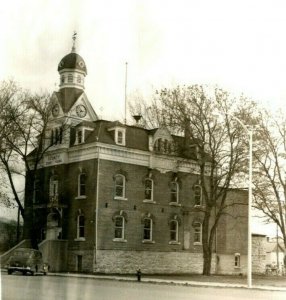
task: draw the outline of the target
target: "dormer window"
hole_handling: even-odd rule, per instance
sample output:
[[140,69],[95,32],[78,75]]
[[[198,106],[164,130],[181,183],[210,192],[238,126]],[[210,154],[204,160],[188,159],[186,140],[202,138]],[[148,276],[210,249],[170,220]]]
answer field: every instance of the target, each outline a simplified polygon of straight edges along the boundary
[[114,142],[118,145],[126,146],[126,129],[125,127],[116,125],[117,126],[115,126],[107,130],[114,133],[113,134]]
[[121,145],[125,145],[125,129],[116,129],[115,132],[115,140],[116,144]]

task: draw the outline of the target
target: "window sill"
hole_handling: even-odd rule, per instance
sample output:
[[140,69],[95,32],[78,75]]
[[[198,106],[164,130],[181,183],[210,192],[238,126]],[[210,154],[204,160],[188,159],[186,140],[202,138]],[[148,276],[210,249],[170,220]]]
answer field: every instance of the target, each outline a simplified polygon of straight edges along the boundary
[[241,269],[241,267],[239,266],[234,266],[234,269]]
[[193,245],[196,245],[201,246],[203,244],[200,242],[194,242]]
[[169,244],[172,245],[180,245],[181,243],[177,241],[170,241]]
[[125,239],[119,238],[115,238],[114,237],[113,242],[118,242],[125,243],[128,241]]
[[152,240],[142,240],[142,243],[147,244],[153,244],[156,242]]
[[74,239],[74,241],[85,241],[85,238],[83,237],[79,238]]
[[169,205],[171,206],[175,206],[179,207],[182,205],[180,203],[174,202],[170,202]]
[[114,200],[125,200],[123,201],[129,200],[127,198],[118,196],[116,196],[115,195]]
[[145,199],[144,198],[143,203],[147,203],[156,204],[156,201],[151,200],[147,199]]
[[88,197],[84,195],[82,195],[80,196],[75,197],[76,200],[81,199],[86,199]]

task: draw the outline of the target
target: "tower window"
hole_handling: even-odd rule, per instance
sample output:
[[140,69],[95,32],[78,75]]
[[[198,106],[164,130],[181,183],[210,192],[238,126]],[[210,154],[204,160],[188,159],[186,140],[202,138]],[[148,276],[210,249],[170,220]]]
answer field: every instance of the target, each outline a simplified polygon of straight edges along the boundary
[[77,83],[81,83],[81,76],[79,74],[77,77]]
[[61,77],[61,83],[63,84],[65,81],[65,76],[63,74]]
[[72,74],[68,74],[68,83],[73,83],[73,75]]

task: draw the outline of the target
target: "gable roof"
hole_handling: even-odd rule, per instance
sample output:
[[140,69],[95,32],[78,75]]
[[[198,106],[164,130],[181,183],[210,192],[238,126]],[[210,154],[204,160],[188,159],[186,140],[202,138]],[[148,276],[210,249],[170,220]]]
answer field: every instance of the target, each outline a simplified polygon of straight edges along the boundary
[[62,88],[64,89],[60,89],[57,93],[56,91],[55,94],[61,106],[64,113],[67,113],[83,93],[83,90],[75,88]]

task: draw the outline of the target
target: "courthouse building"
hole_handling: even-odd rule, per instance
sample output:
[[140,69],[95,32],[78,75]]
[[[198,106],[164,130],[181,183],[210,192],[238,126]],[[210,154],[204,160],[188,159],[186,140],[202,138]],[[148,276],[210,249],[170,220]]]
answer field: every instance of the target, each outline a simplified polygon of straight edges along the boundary
[[[51,98],[52,114],[46,133],[46,146],[50,146],[39,166],[33,188],[29,183],[29,175],[27,179],[25,203],[26,214],[25,229],[26,235],[32,229],[45,258],[49,263],[52,271],[123,273],[133,273],[139,268],[145,273],[201,273],[203,264],[202,249],[202,226],[204,201],[200,184],[195,140],[185,149],[185,137],[171,135],[167,128],[145,129],[136,122],[132,125],[100,119],[89,101],[84,89],[87,72],[85,61],[73,48],[72,52],[63,57],[57,66],[60,79],[59,90],[54,92]],[[222,217],[218,227],[214,247],[212,273],[246,273],[247,233],[247,205],[238,205],[230,208],[230,213]],[[228,200],[247,204],[247,195],[246,191],[230,190]],[[30,157],[32,164],[33,152]]]

